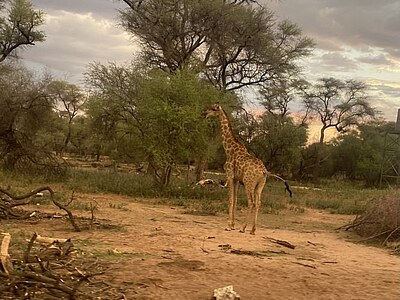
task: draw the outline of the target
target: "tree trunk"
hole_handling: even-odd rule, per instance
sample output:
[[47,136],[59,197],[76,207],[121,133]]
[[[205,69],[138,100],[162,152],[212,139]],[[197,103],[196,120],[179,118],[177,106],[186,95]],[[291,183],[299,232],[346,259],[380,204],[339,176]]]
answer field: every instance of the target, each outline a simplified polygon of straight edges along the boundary
[[197,162],[196,167],[196,172],[195,170],[196,178],[196,183],[204,178],[204,172],[206,168],[207,164],[207,160],[204,158],[202,158]]
[[325,132],[328,127],[324,126],[320,129],[320,138],[319,142],[316,146],[315,161],[315,166],[313,172],[314,179],[319,177],[321,172],[320,173],[322,154],[322,149],[324,142],[325,136]]

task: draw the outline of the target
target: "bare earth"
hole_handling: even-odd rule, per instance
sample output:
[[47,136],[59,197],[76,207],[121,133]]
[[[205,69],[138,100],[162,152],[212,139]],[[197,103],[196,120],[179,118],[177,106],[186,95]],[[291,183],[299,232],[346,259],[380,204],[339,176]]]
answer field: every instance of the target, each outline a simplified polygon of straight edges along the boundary
[[[42,220],[36,224],[23,223],[18,225],[18,230],[24,230],[28,233],[35,231],[44,236],[71,238],[77,247],[88,252],[103,253],[111,266],[107,278],[112,284],[120,287],[127,299],[210,299],[215,288],[233,285],[234,289],[244,300],[261,299],[400,299],[400,257],[392,255],[386,250],[354,243],[355,237],[350,234],[333,230],[348,222],[352,217],[311,210],[297,214],[289,210],[276,215],[266,214],[260,216],[258,229],[255,236],[234,231],[225,231],[226,215],[200,216],[185,214],[182,208],[157,205],[136,202],[131,198],[113,195],[81,195],[79,201],[96,200],[99,206],[96,217],[110,220],[121,227],[116,229],[88,231],[77,233],[70,230],[70,225],[58,219]],[[288,241],[297,247],[293,250],[273,243],[264,237]],[[231,253],[232,249],[246,251],[254,251],[257,255],[242,255]],[[8,223],[7,227],[17,231],[16,223]],[[238,212],[238,225],[244,213]],[[87,211],[81,211],[81,215],[88,215]],[[41,210],[53,210],[41,206]]]

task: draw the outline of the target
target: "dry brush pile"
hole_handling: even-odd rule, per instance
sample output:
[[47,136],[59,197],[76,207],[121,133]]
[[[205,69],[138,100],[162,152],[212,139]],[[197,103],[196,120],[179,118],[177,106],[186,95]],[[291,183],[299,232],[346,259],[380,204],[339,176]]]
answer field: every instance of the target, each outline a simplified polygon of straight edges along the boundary
[[400,254],[400,192],[387,196],[379,200],[362,214],[357,216],[351,223],[342,227],[346,230],[352,229],[365,239],[362,241],[371,240],[376,240],[382,243],[383,245],[393,249],[395,253]]
[[[17,245],[12,243],[12,236],[8,233],[0,233],[0,299],[125,299],[124,294],[118,288],[108,284],[106,273],[107,269],[106,265],[95,257],[76,249],[70,239],[58,239],[42,237],[34,233],[31,239]],[[93,209],[91,218],[75,217],[68,205],[73,202],[73,197],[65,204],[55,199],[53,190],[49,187],[42,187],[20,196],[12,194],[9,190],[0,188],[0,219],[11,219],[18,222],[35,218],[55,217],[55,214],[44,214],[37,211],[30,211],[23,208],[32,203],[34,196],[45,191],[49,192],[51,202],[65,213],[63,218],[67,219],[76,232],[92,228],[88,225],[99,224],[98,220],[94,221]]]
[[26,249],[18,253],[9,254],[8,249],[11,239],[11,235],[7,234],[3,234],[3,238],[1,244],[0,285],[0,291],[1,299],[124,299],[124,295],[118,291],[118,289],[110,285],[103,277],[107,268],[94,257],[89,257],[81,253],[75,249],[71,240],[67,239],[57,239],[38,236],[35,232],[30,240],[26,244]]

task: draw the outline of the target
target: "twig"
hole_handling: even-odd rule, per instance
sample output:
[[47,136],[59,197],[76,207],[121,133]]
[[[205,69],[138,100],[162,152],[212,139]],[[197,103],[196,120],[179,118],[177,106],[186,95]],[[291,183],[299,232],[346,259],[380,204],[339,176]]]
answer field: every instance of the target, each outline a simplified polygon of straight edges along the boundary
[[382,244],[385,245],[386,243],[394,233],[400,229],[400,226],[397,227],[391,232],[390,233],[386,238]]
[[201,245],[200,249],[207,254],[208,254],[211,252],[209,251],[204,248],[205,238],[204,238],[202,243],[202,247]]
[[307,241],[308,244],[315,246],[317,246],[317,244],[310,241]]
[[293,262],[293,263],[304,266],[310,268],[316,269],[316,267],[312,265],[306,264],[299,262]]
[[366,238],[362,239],[361,239],[355,242],[364,242],[378,237],[388,233],[392,231],[392,229],[388,230],[387,230],[383,232],[377,233]]

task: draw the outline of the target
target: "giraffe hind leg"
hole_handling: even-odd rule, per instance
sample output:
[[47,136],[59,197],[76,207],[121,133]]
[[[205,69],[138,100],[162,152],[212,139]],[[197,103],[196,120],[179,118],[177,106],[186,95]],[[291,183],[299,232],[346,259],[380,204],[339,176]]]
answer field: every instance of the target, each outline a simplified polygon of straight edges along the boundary
[[254,194],[255,197],[254,202],[255,206],[253,220],[253,226],[250,233],[254,235],[256,230],[256,226],[258,217],[259,209],[261,205],[261,197],[262,193],[266,180],[266,178],[264,178],[258,183],[255,189]]
[[248,206],[246,210],[244,222],[241,230],[239,231],[243,233],[244,233],[248,223],[249,223],[251,215],[253,214],[254,206],[255,205],[254,200],[254,188],[253,188],[246,186],[245,186],[248,203]]

